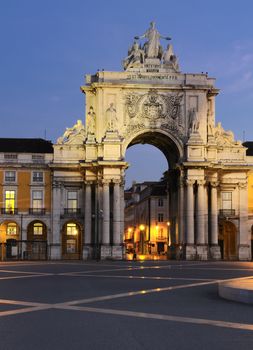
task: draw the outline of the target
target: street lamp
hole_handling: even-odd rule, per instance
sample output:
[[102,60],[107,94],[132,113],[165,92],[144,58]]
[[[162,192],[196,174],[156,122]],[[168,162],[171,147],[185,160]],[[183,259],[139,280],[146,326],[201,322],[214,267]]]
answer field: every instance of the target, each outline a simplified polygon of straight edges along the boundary
[[167,257],[169,257],[169,247],[171,246],[171,242],[170,227],[170,221],[167,221]]
[[144,239],[143,234],[145,229],[145,225],[141,224],[139,227],[140,232],[141,236],[141,252],[143,255],[144,251]]

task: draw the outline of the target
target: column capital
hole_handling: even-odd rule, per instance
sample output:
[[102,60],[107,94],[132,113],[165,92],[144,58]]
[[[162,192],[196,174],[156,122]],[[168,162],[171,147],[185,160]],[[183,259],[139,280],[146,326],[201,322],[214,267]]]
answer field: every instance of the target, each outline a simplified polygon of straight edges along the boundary
[[206,183],[207,182],[203,179],[199,180],[197,180],[197,185],[202,186],[204,186]]
[[121,185],[122,184],[122,180],[120,179],[114,179],[112,180],[113,184]]
[[212,188],[217,188],[220,184],[220,182],[218,181],[210,181],[210,184]]
[[196,181],[195,179],[186,179],[185,182],[187,186],[193,186]]
[[238,188],[241,189],[246,189],[248,184],[247,180],[245,181],[238,182]]
[[91,185],[89,186],[93,185],[94,182],[90,180],[85,180],[84,183],[86,185]]
[[101,182],[103,185],[104,186],[109,186],[109,185],[111,182],[111,180],[109,179],[102,179]]

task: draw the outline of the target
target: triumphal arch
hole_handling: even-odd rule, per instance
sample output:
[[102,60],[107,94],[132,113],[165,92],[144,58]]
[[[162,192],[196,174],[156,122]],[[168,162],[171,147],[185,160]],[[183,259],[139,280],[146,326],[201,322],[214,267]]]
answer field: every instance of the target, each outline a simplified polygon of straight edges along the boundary
[[[172,242],[183,247],[185,259],[220,259],[222,254],[220,242],[223,234],[218,225],[220,216],[226,221],[234,214],[231,222],[235,227],[236,257],[240,259],[249,259],[249,238],[247,222],[247,171],[246,150],[240,142],[235,141],[232,131],[225,131],[219,123],[215,124],[215,99],[219,91],[215,86],[215,80],[204,73],[190,74],[182,73],[169,37],[161,36],[153,22],[144,34],[136,37],[123,62],[123,72],[99,71],[93,75],[86,75],[86,84],[80,88],[86,97],[85,126],[80,119],[60,137],[54,147],[53,178],[53,209],[51,253],[52,258],[70,257],[87,259],[96,257],[121,259],[123,255],[124,207],[124,177],[127,166],[125,156],[127,148],[139,143],[154,145],[163,152],[168,161],[168,192],[170,207],[174,220],[171,228]],[[167,41],[166,49],[161,45]]]

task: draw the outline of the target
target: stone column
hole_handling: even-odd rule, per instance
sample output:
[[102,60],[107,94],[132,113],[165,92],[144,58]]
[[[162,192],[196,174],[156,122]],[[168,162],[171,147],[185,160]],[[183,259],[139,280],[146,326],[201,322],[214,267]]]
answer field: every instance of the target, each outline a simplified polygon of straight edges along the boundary
[[87,181],[86,183],[85,181],[85,208],[84,227],[84,240],[83,255],[83,259],[87,259],[87,258],[91,257],[91,233],[92,217],[91,208],[92,202],[91,204],[92,199],[91,194],[91,183]]
[[239,225],[239,260],[250,260],[250,239],[248,229],[248,194],[247,181],[239,183],[239,197],[240,195],[239,206],[240,210],[239,217],[240,222]]
[[205,244],[205,209],[206,205],[205,200],[205,191],[204,184],[205,184],[204,180],[199,180],[198,182],[197,201],[197,214],[196,218],[197,222],[197,235],[196,242],[199,246]]
[[180,244],[185,243],[184,226],[184,185],[185,185],[183,179],[180,179],[179,186],[179,242]]
[[113,250],[112,252],[113,258],[118,259],[122,259],[122,247],[120,246],[121,240],[121,235],[120,237],[121,231],[121,201],[120,184],[120,180],[114,180],[113,201]]
[[61,236],[60,232],[61,230],[60,225],[61,203],[61,183],[60,183],[56,181],[53,182],[52,201],[52,240],[51,242],[49,251],[50,259],[60,259],[61,257],[61,239],[60,241]]
[[113,202],[113,244],[115,245],[119,245],[120,243],[120,182],[118,181],[114,181],[114,185]]
[[185,255],[187,260],[190,260],[195,259],[196,249],[195,251],[194,240],[194,200],[193,185],[195,181],[190,179],[187,179],[186,183],[187,193],[186,221],[186,248]]
[[197,253],[198,259],[203,260],[207,260],[208,254],[207,247],[205,239],[206,219],[207,214],[206,209],[206,191],[204,186],[206,181],[202,180],[198,180],[197,202],[197,214],[196,218],[197,222],[197,235],[196,239],[197,247]]
[[102,238],[101,257],[102,259],[107,257],[111,255],[110,252],[110,201],[109,181],[105,180],[103,180],[103,225]]
[[218,260],[221,259],[221,253],[220,248],[218,244],[218,210],[217,193],[217,189],[218,183],[216,182],[212,182],[210,183],[211,187],[211,243],[210,252],[212,259]]

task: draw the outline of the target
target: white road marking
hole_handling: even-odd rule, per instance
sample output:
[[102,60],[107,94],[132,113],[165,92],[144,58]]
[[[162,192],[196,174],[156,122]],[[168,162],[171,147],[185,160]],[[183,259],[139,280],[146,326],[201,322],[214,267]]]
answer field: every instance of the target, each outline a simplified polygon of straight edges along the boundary
[[142,276],[136,276],[130,275],[132,276],[124,275],[107,275],[87,274],[78,274],[72,273],[74,274],[68,274],[68,276],[79,277],[87,277],[106,278],[117,278],[128,279],[132,279],[159,280],[183,280],[202,281],[213,281],[217,279],[194,278],[190,278],[184,277],[186,278],[174,277],[162,277]]
[[66,305],[65,307],[61,307],[61,309],[77,311],[82,311],[86,312],[107,314],[121,316],[133,317],[149,319],[153,319],[167,321],[195,324],[201,325],[205,325],[219,327],[236,329],[253,331],[253,324],[248,324],[232,322],[228,322],[219,320],[213,320],[197,318],[189,317],[174,316],[161,314],[156,314],[150,313],[129,311],[125,310],[107,309],[87,307],[75,306]]

